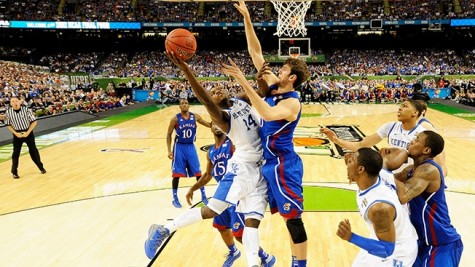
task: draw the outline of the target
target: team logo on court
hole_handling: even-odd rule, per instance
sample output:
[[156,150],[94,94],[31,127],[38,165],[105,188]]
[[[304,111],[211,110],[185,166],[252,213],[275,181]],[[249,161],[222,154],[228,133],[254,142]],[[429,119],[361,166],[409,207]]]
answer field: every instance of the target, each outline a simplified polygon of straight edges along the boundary
[[319,132],[320,128],[318,127],[296,127],[294,134],[293,142],[295,147],[295,151],[299,154],[304,155],[332,155],[331,147],[330,142],[325,135]]
[[[358,127],[354,125],[328,125],[327,128],[335,132],[338,137],[339,138],[346,141],[356,142],[360,141],[364,138],[364,134],[360,131]],[[351,152],[333,143],[332,144],[332,148],[333,146],[335,151],[334,153],[332,149],[332,156],[337,157],[339,158],[344,156],[346,153]]]
[[283,206],[283,210],[285,211],[289,211],[291,206],[291,204],[289,203],[285,203]]

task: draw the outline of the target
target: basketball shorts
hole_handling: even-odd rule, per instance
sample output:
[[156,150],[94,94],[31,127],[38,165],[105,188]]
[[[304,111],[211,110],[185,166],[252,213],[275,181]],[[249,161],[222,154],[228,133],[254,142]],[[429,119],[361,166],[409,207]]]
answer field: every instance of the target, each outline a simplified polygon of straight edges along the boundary
[[455,267],[459,266],[460,261],[463,248],[463,244],[461,240],[457,240],[457,241],[443,245],[435,246],[429,246],[423,245],[419,247],[419,253],[417,257],[416,261],[413,266],[417,267],[422,266],[426,267],[432,266]]
[[200,164],[197,153],[196,148],[194,144],[189,144],[175,143],[174,148],[174,157],[172,163],[172,177],[188,177],[201,176]]
[[389,257],[384,259],[370,254],[365,250],[361,249],[357,256],[353,262],[352,267],[367,267],[371,266],[392,267],[412,267],[415,261],[417,256],[418,250],[417,240],[412,241],[401,244],[396,245],[394,253]]
[[244,221],[244,217],[242,214],[236,213],[235,208],[235,206],[231,206],[224,211],[224,212],[217,216],[213,219],[213,227],[219,230],[231,229],[234,237],[242,237],[243,232],[245,224]]
[[262,173],[268,183],[269,204],[272,214],[278,212],[285,218],[288,219],[299,218],[303,210],[303,189],[302,185],[303,169],[303,165],[300,157],[296,154],[289,157],[280,157],[273,159],[267,159],[262,168]]
[[[219,183],[214,195],[213,199],[217,200],[236,206],[236,211],[246,216],[251,215],[262,219],[267,205],[267,185],[260,171],[260,162],[245,162],[241,159],[233,157],[228,161],[227,172]],[[207,206],[219,214],[219,210],[213,209],[213,200]]]

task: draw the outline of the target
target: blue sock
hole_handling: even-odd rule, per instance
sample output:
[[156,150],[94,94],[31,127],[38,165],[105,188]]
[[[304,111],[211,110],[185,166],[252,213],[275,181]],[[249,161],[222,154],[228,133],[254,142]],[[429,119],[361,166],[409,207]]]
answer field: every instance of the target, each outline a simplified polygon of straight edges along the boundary
[[293,256],[292,254],[292,267],[298,267],[298,263],[296,257],[297,256]]
[[202,197],[205,196],[206,196],[205,188],[203,187],[200,188],[200,189]]
[[177,193],[178,189],[172,189],[173,193],[173,196],[176,200],[178,198],[177,195]]
[[307,265],[307,261],[306,259],[304,260],[297,260],[297,264],[299,264],[296,266],[301,267],[306,267]]
[[234,253],[235,252],[237,251],[237,248],[234,243],[231,245],[226,246],[229,248],[230,252]]
[[261,259],[261,260],[265,260],[269,257],[269,253],[268,255],[261,247],[258,252],[258,254]]

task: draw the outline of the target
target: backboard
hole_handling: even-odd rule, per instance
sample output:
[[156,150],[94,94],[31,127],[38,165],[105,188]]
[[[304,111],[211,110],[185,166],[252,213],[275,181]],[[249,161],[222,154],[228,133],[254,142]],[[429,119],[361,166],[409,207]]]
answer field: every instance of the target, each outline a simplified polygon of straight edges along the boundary
[[287,58],[291,56],[295,57],[298,53],[298,57],[303,57],[303,58],[312,56],[311,55],[311,43],[310,38],[279,38],[279,45],[278,56],[281,58]]

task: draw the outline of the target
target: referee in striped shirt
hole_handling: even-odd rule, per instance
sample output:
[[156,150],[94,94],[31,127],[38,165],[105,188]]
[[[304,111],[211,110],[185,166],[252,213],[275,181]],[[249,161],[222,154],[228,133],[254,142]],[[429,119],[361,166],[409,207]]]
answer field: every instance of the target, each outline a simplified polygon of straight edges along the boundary
[[37,124],[36,118],[31,111],[26,107],[21,105],[21,101],[16,97],[12,97],[10,103],[10,107],[4,115],[5,119],[4,121],[8,129],[13,135],[13,143],[12,166],[11,172],[14,179],[20,178],[18,172],[19,158],[22,146],[24,142],[28,145],[30,156],[41,172],[42,174],[46,173],[40,158],[40,155],[35,143],[35,137],[33,131]]

